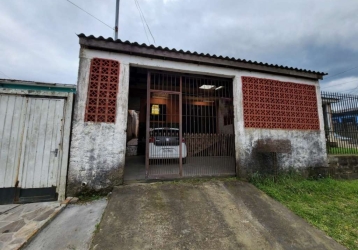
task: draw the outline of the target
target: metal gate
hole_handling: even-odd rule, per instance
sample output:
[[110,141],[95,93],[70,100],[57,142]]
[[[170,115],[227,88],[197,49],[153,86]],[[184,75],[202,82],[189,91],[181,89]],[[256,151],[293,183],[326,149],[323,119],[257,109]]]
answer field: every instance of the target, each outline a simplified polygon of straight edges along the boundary
[[151,179],[189,177],[196,176],[207,176],[236,175],[235,162],[233,100],[232,91],[232,79],[226,79],[153,71],[149,71],[147,78],[146,136],[146,177]]
[[60,181],[62,146],[62,132],[64,112],[64,99],[37,98],[12,95],[0,95],[0,133],[1,137],[0,144],[0,190],[1,196],[0,203],[25,202],[29,202],[51,200],[57,200],[57,191]]

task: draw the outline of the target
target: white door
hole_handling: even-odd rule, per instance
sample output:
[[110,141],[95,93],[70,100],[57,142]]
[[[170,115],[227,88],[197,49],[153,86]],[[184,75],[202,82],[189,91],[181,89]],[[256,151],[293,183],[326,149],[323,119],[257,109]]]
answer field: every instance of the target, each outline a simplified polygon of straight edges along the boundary
[[0,95],[0,200],[0,204],[10,203],[15,200],[21,202],[47,200],[54,200],[59,190],[61,167],[64,110],[65,100],[59,99],[24,97],[16,95]]
[[24,189],[33,188],[57,187],[59,183],[60,165],[60,161],[62,153],[62,145],[61,145],[64,110],[64,99],[28,98],[28,102],[25,123],[24,142],[22,146],[21,165],[19,176],[19,182],[18,186]]
[[0,188],[10,188],[15,187],[18,177],[18,171],[20,164],[21,152],[21,148],[23,137],[25,118],[26,112],[27,98],[21,96],[0,94]]

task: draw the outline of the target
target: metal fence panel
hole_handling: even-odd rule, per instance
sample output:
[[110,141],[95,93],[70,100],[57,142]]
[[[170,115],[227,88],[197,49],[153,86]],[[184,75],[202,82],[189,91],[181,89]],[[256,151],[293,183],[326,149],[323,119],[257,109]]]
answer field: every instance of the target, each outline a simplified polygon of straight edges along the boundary
[[211,77],[186,75],[173,73],[150,71],[147,76],[146,137],[146,178],[172,178],[200,176],[234,175],[236,171],[235,164],[235,150],[234,137],[232,80]]
[[324,121],[325,133],[327,145],[327,154],[358,154],[358,96],[356,95],[332,92],[321,92],[322,100],[322,104]]

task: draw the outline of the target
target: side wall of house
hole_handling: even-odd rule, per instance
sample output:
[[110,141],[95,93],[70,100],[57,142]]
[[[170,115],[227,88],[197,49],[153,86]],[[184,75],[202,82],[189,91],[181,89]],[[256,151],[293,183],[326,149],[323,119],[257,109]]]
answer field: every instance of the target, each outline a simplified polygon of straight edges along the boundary
[[[236,152],[237,172],[242,178],[265,167],[265,163],[261,161],[255,149],[258,140],[263,139],[280,140],[284,139],[289,141],[292,149],[290,153],[278,154],[278,166],[283,169],[291,167],[302,168],[313,166],[324,166],[326,161],[326,154],[322,108],[318,81],[279,75],[238,70],[163,60],[95,50],[81,49],[77,96],[75,106],[69,175],[68,176],[68,193],[72,195],[81,190],[81,185],[93,189],[106,189],[123,182],[123,169],[125,161],[127,114],[128,108],[129,68],[133,66],[163,70],[233,78],[235,144]],[[312,85],[316,88],[318,113],[320,122],[320,130],[297,130],[245,128],[243,118],[242,76],[247,76]],[[90,61],[94,57],[120,61],[119,93],[117,97],[117,107],[116,122],[112,124],[84,122],[85,109],[89,79]]]
[[70,161],[68,175],[67,195],[72,196],[85,189],[106,191],[115,185],[121,184],[123,180],[123,174],[126,146],[126,135],[128,94],[129,66],[124,64],[120,64],[119,83],[119,89],[117,97],[117,102],[115,123],[97,123],[84,121],[89,81],[91,58],[86,57],[83,49],[80,50],[80,60],[78,77],[77,92],[75,103],[72,130],[72,137],[70,153]]
[[[326,161],[327,157],[326,150],[324,128],[324,124],[320,89],[318,81],[297,78],[291,77],[252,72],[238,72],[235,78],[234,85],[234,94],[237,98],[235,104],[235,118],[240,118],[235,120],[236,150],[237,168],[238,174],[244,177],[256,172],[267,172],[267,170],[272,169],[273,162],[270,156],[262,154],[258,149],[258,141],[287,142],[291,145],[289,152],[283,153],[277,153],[277,165],[280,170],[286,170],[290,168],[300,169],[304,169],[308,167],[321,167],[327,165]],[[314,85],[316,89],[317,105],[319,121],[319,126],[320,130],[266,129],[250,128],[245,128],[244,124],[242,83],[241,76],[248,76],[301,84]]]

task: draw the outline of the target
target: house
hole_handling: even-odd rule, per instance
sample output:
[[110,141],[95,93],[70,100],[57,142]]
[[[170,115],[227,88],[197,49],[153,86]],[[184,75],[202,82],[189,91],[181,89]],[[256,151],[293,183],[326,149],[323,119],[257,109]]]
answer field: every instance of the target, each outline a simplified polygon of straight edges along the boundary
[[33,202],[42,201],[61,200],[65,199],[71,124],[74,95],[76,91],[76,85],[36,82],[4,79],[0,79],[0,204]]
[[346,108],[345,110],[337,111],[333,113],[332,112],[332,117],[333,123],[340,124],[347,126],[353,126],[351,127],[355,129],[353,130],[357,130],[358,126],[358,108],[356,107],[354,108]]
[[[206,176],[236,176],[245,177],[258,171],[266,171],[286,169],[292,167],[302,170],[307,167],[326,166],[326,152],[323,115],[319,84],[324,73],[219,56],[152,46],[79,34],[79,42],[81,47],[77,91],[74,110],[67,189],[69,195],[74,195],[84,189],[109,190],[115,185],[122,184],[126,174],[130,173],[134,168],[143,179],[157,179]],[[134,110],[139,119],[136,131],[132,134],[137,143],[129,145],[137,147],[136,156],[126,156],[128,130],[127,126],[128,114]]]

